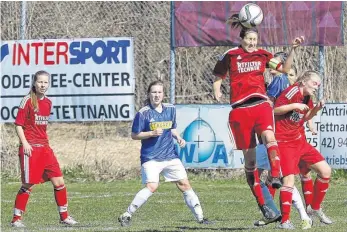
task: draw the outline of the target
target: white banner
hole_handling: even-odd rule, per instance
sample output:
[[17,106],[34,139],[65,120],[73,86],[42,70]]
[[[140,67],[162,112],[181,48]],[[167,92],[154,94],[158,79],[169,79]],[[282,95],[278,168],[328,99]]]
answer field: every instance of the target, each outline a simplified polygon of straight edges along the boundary
[[135,87],[134,64],[134,47],[132,38],[122,37],[110,38],[35,40],[11,41],[1,41],[1,122],[14,122],[21,99],[30,91],[32,75],[40,70],[45,70],[51,74],[50,86],[47,95],[52,101],[53,107],[50,121],[97,121],[101,120],[114,121],[132,120],[134,116],[134,93]]
[[332,168],[347,169],[347,104],[326,104],[326,106],[321,110],[320,115],[320,122],[316,122],[315,126],[317,131],[319,131],[320,151],[326,159],[327,162]]
[[[180,157],[186,168],[243,168],[244,162],[242,151],[238,150],[233,150],[234,144],[229,135],[228,120],[229,113],[232,108],[228,105],[177,105],[177,128],[181,135],[187,142],[187,146],[181,149],[176,145]],[[322,153],[329,165],[338,169],[347,169],[347,104],[327,104],[313,120],[313,125],[318,135],[313,135],[306,126],[306,132],[307,140]]]

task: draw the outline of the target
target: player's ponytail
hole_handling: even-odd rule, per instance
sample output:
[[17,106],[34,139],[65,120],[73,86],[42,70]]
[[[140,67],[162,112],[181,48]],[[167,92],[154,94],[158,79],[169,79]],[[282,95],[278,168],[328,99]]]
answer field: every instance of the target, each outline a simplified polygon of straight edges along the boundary
[[164,89],[164,85],[163,81],[159,80],[155,81],[154,81],[149,84],[147,91],[147,98],[144,102],[144,104],[145,106],[150,105],[150,100],[148,96],[150,94],[152,86],[159,85],[163,86],[163,90]]
[[49,73],[45,71],[42,70],[35,73],[33,79],[32,78],[32,83],[31,88],[29,93],[31,101],[33,107],[35,112],[38,112],[39,108],[38,101],[36,93],[35,83],[40,75],[45,75],[49,76]]
[[226,22],[226,23],[231,25],[231,27],[235,29],[238,28],[243,28],[243,27],[240,21],[238,14],[234,14],[228,18]]
[[258,35],[258,31],[256,27],[248,28],[247,28],[242,25],[240,20],[238,14],[233,14],[231,17],[230,16],[226,22],[228,24],[230,24],[233,29],[240,28],[241,28],[241,30],[239,36],[239,37],[243,39],[247,33],[252,32],[257,33]]

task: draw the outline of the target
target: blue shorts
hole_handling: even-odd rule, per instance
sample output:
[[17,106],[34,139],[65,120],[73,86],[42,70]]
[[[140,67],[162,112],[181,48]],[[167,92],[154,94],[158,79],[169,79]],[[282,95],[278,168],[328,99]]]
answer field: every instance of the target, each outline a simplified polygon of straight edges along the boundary
[[258,169],[271,170],[271,169],[268,157],[267,150],[264,144],[258,144],[256,147],[256,165]]

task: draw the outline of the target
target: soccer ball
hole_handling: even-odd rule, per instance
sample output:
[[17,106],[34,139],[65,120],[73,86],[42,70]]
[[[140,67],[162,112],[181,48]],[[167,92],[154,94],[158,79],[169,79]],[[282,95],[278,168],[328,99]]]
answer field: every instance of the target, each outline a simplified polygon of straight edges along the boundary
[[239,13],[239,18],[240,22],[244,27],[249,28],[255,27],[261,23],[263,19],[263,13],[261,9],[258,5],[251,3],[250,3],[243,6]]

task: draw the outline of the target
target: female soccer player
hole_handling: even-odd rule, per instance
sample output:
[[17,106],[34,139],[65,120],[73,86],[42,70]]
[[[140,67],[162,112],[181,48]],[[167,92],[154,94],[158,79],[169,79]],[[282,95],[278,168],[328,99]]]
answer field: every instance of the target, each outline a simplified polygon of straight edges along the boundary
[[148,97],[146,101],[146,106],[139,110],[133,121],[131,138],[135,140],[141,140],[141,161],[142,183],[147,186],[139,191],[129,206],[126,212],[120,215],[118,219],[122,226],[129,226],[132,216],[138,208],[140,208],[157,189],[159,185],[159,177],[161,173],[168,182],[174,182],[183,195],[185,202],[194,215],[198,223],[205,224],[211,223],[204,218],[202,208],[198,197],[192,188],[188,180],[187,174],[183,165],[174,147],[174,138],[180,147],[184,147],[186,143],[180,136],[176,129],[176,110],[173,104],[162,103],[164,95],[163,81],[153,81],[149,86],[147,91]]
[[309,168],[317,173],[317,177],[314,186],[313,200],[311,205],[307,209],[308,213],[317,217],[324,223],[329,224],[333,222],[322,212],[321,205],[329,186],[329,182],[331,174],[331,169],[321,154],[311,145],[307,142],[301,131],[304,122],[311,119],[324,105],[324,101],[320,100],[314,108],[311,97],[318,89],[321,82],[319,74],[314,71],[305,71],[298,80],[298,83],[284,90],[280,96],[276,101],[274,110],[276,125],[276,136],[281,154],[281,169],[283,177],[283,186],[280,191],[280,200],[281,204],[282,220],[278,228],[286,229],[290,229],[294,228],[289,219],[292,200],[292,193],[295,179],[294,175],[299,173],[299,162],[305,163]]
[[256,154],[255,150],[256,144],[255,133],[261,136],[264,144],[266,145],[271,167],[272,185],[275,188],[281,188],[280,173],[280,163],[279,152],[273,129],[274,127],[272,107],[267,100],[264,77],[263,74],[266,67],[277,70],[281,72],[289,72],[293,61],[294,51],[305,39],[302,37],[295,38],[293,42],[292,48],[286,61],[283,66],[278,60],[274,59],[272,54],[262,49],[257,49],[258,36],[258,32],[256,28],[244,28],[236,17],[232,17],[233,19],[232,26],[238,26],[242,28],[240,33],[241,41],[241,46],[226,51],[216,65],[213,72],[217,78],[213,84],[214,94],[217,101],[221,99],[221,88],[222,80],[226,78],[228,71],[230,78],[230,101],[233,109],[229,115],[229,123],[236,145],[236,149],[242,149],[245,160],[245,169],[247,181],[254,195],[265,218],[270,219],[276,219],[276,215],[265,203],[259,183],[260,182],[256,165]]
[[64,182],[63,176],[57,160],[52,150],[49,145],[48,137],[46,131],[52,105],[51,101],[44,95],[49,87],[49,74],[45,71],[38,71],[34,76],[31,89],[28,95],[24,97],[21,102],[15,122],[16,127],[16,131],[20,141],[19,154],[21,169],[22,185],[17,194],[15,202],[13,218],[11,224],[14,227],[25,227],[22,221],[22,214],[25,210],[31,192],[34,185],[50,180],[54,188],[54,194],[60,216],[60,223],[67,225],[73,225],[77,223],[68,213],[67,208],[68,204],[67,197],[67,191]]
[[[273,103],[286,88],[293,84],[297,79],[296,72],[293,66],[289,73],[281,73],[275,70],[271,70],[270,72],[273,76],[273,80],[267,88],[267,94]],[[312,221],[306,211],[298,189],[294,185],[293,190],[293,197],[292,201],[293,205],[298,211],[302,222],[300,227],[303,229],[308,229],[312,227]],[[269,165],[268,156],[264,144],[258,144],[256,148],[256,159],[258,171],[259,171],[259,177],[264,170],[271,170]],[[267,186],[265,186],[263,182],[261,182],[262,192],[264,196],[266,204],[278,214],[280,214],[272,200],[274,197],[276,189],[271,187],[271,181],[267,178],[266,182]],[[288,54],[284,52],[278,52],[274,54],[274,58],[279,60],[282,64],[287,60]],[[269,222],[261,220],[257,222],[256,221],[255,225],[264,225]],[[303,189],[308,188],[310,184],[308,180],[304,182]],[[304,128],[302,126],[302,132],[305,136]],[[272,196],[272,197],[266,196],[269,194],[269,190]],[[306,179],[310,177],[309,175],[305,175]],[[305,174],[307,174],[306,169],[303,169]]]

